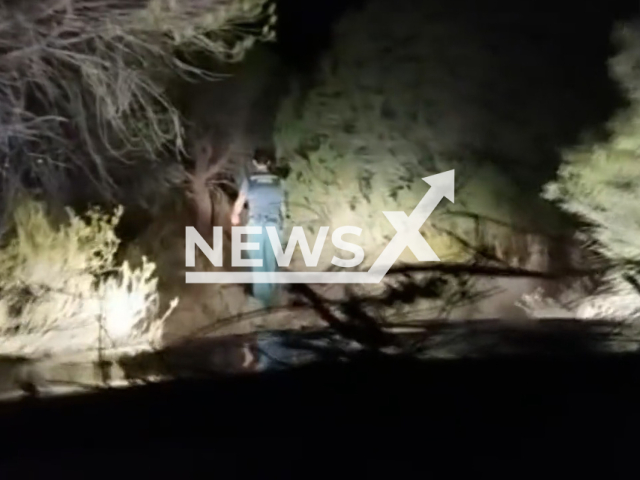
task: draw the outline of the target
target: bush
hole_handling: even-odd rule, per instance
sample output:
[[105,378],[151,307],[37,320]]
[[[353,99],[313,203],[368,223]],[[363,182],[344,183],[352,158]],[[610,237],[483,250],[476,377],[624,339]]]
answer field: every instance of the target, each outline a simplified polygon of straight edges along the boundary
[[0,267],[3,272],[0,282],[0,353],[23,355],[38,355],[63,351],[138,345],[154,345],[159,339],[163,319],[175,306],[176,300],[162,318],[158,318],[157,280],[153,275],[155,265],[144,258],[140,267],[134,269],[128,263],[116,264],[115,257],[119,242],[114,231],[123,209],[107,215],[94,209],[83,219],[68,209],[68,218],[62,222],[52,222],[43,205],[30,199],[23,199],[14,214],[15,235],[0,251]]
[[[392,14],[383,2],[372,1],[361,11],[345,16],[335,29],[332,49],[327,52],[315,78],[315,85],[310,91],[288,100],[279,113],[277,124],[276,143],[279,155],[290,169],[287,185],[292,224],[305,226],[316,233],[320,226],[358,225],[363,231],[358,243],[364,247],[367,261],[373,261],[395,233],[382,211],[412,211],[429,188],[421,178],[450,169],[456,169],[456,201],[454,205],[444,198],[421,230],[442,260],[466,261],[471,252],[446,231],[451,231],[471,244],[475,244],[476,226],[470,216],[465,217],[461,213],[470,213],[534,231],[542,221],[533,221],[540,212],[536,204],[525,212],[519,207],[526,201],[530,206],[532,195],[525,198],[515,185],[487,161],[468,154],[462,155],[466,145],[456,145],[457,150],[438,136],[437,110],[432,106],[438,85],[425,84],[425,76],[446,70],[423,51],[432,39],[419,24],[429,20],[429,8],[416,8],[412,2],[401,2]],[[494,229],[491,241],[508,243],[514,235],[512,230]],[[391,22],[388,15],[398,15],[403,8],[407,15],[403,21]],[[400,261],[416,261],[407,250]]]
[[[610,74],[623,90],[629,101],[628,106],[617,113],[608,125],[608,139],[597,141],[585,140],[583,144],[564,152],[557,179],[546,186],[543,193],[544,198],[554,201],[563,209],[580,218],[586,225],[582,233],[589,248],[604,257],[611,268],[602,291],[592,296],[582,295],[578,292],[569,292],[570,301],[563,307],[567,315],[587,318],[618,317],[628,319],[637,318],[640,314],[640,293],[633,283],[638,271],[637,263],[640,258],[640,85],[637,75],[637,67],[640,61],[640,30],[637,25],[628,24],[617,27],[614,37],[620,52],[610,60]],[[525,299],[525,307],[532,316],[543,316],[550,311],[559,308],[542,299],[538,294]]]
[[608,125],[609,139],[598,142],[587,142],[564,153],[564,161],[558,172],[558,179],[546,186],[544,194],[545,198],[555,201],[564,209],[579,216],[590,225],[588,231],[598,243],[598,247],[606,256],[615,261],[640,259],[640,251],[640,149],[640,83],[633,67],[640,61],[640,33],[625,25],[618,30],[615,37],[622,51],[610,61],[611,75],[625,91],[631,104],[615,116]]

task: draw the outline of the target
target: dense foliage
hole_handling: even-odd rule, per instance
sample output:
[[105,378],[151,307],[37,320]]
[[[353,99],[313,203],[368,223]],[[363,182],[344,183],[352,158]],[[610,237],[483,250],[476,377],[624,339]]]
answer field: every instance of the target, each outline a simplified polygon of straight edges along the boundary
[[[439,49],[457,59],[455,45],[439,45],[439,32],[426,27],[433,13],[428,5],[416,7],[414,2],[397,1],[392,13],[383,1],[370,1],[363,10],[344,17],[334,32],[333,47],[326,53],[310,90],[290,99],[280,113],[276,138],[279,154],[290,169],[288,184],[291,224],[305,226],[316,232],[320,226],[354,225],[364,229],[358,242],[365,247],[366,261],[373,261],[395,231],[382,212],[400,210],[410,213],[429,188],[421,178],[450,169],[456,169],[456,202],[442,201],[423,228],[423,232],[441,259],[461,261],[468,258],[469,252],[461,243],[445,232],[452,232],[474,247],[480,242],[504,253],[502,258],[513,259],[529,248],[528,239],[514,234],[512,228],[537,232],[541,223],[554,224],[553,213],[546,212],[546,222],[537,221],[541,216],[540,203],[525,211],[519,209],[523,202],[534,203],[523,195],[515,184],[490,162],[491,158],[473,153],[479,138],[462,138],[456,126],[449,123],[458,103],[450,105],[454,110],[444,111],[457,78],[440,63]],[[483,239],[478,238],[477,217],[494,219],[508,227],[498,227],[496,222],[485,222]],[[411,261],[415,258],[407,251],[401,260]],[[460,120],[472,116],[466,111],[460,114]]]

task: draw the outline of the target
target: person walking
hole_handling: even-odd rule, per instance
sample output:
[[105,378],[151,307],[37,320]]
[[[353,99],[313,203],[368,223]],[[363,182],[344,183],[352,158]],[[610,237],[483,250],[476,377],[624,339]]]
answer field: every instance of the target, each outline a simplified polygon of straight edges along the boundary
[[[261,266],[252,267],[254,273],[271,272],[277,272],[276,256],[270,241],[266,228],[274,226],[280,239],[284,220],[285,198],[283,182],[279,176],[272,172],[275,165],[275,155],[267,149],[256,149],[252,162],[253,171],[243,179],[238,196],[231,213],[231,223],[235,226],[240,224],[240,216],[245,206],[248,206],[248,221],[247,226],[261,227],[260,233],[250,234],[248,241],[259,245],[258,250],[248,250],[251,260],[261,260]],[[276,298],[276,284],[267,282],[254,282],[252,288],[252,295],[269,308],[274,305]]]

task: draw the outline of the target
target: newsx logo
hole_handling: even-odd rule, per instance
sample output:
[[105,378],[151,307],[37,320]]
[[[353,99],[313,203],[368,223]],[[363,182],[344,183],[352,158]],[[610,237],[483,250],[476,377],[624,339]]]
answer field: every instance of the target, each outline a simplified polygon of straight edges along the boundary
[[[445,172],[423,178],[430,188],[410,214],[400,211],[388,211],[382,212],[396,230],[395,235],[367,272],[302,272],[280,271],[271,272],[257,271],[229,272],[186,272],[186,283],[379,283],[405,249],[409,247],[419,261],[441,261],[419,230],[444,197],[454,203],[454,169]],[[312,250],[301,226],[294,226],[285,249],[283,249],[276,227],[267,226],[264,233],[261,226],[234,226],[232,230],[232,267],[262,267],[262,259],[254,258],[242,259],[242,251],[260,249],[258,242],[244,242],[241,235],[257,235],[267,233],[278,267],[289,267],[296,245],[299,245],[306,267],[317,267],[330,227],[321,227]],[[196,245],[215,267],[223,267],[223,228],[216,226],[213,230],[213,246],[209,245],[194,227],[186,227],[186,267],[195,267],[195,251]],[[344,240],[343,236],[349,234],[360,235],[363,229],[353,226],[338,227],[332,234],[331,241],[336,248],[353,253],[353,258],[345,259],[333,256],[331,264],[343,268],[352,268],[361,264],[364,259],[364,250],[358,245]]]

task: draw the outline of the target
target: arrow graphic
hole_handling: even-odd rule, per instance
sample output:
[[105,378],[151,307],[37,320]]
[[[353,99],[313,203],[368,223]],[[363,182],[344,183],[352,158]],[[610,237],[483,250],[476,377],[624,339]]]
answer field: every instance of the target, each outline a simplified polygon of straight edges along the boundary
[[453,203],[455,182],[454,169],[438,174],[422,178],[431,187],[408,217],[404,211],[394,211],[382,212],[397,231],[390,242],[367,272],[219,272],[186,272],[186,283],[312,283],[328,283],[335,284],[358,283],[379,283],[402,253],[406,247],[410,248],[419,261],[441,261],[425,239],[420,233],[420,229],[444,197]]
[[382,212],[397,231],[393,238],[367,273],[380,281],[393,265],[406,247],[410,248],[419,261],[441,261],[426,240],[420,233],[420,229],[437,206],[444,196],[453,203],[454,199],[454,188],[455,184],[454,169],[442,173],[422,178],[431,187],[408,217],[403,211]]

